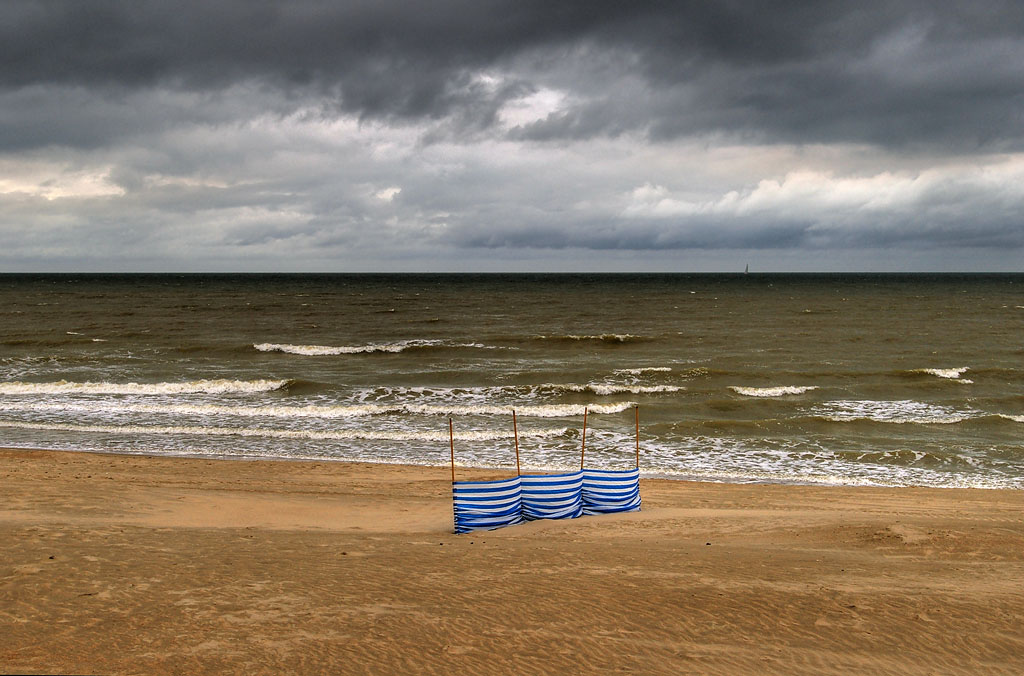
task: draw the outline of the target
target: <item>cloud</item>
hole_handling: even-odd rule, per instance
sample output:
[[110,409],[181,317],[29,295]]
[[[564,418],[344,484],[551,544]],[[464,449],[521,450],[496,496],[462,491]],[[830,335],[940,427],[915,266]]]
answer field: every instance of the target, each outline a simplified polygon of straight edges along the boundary
[[[622,216],[636,221],[661,223],[659,246],[701,247],[710,244],[721,247],[730,241],[720,232],[709,238],[705,232],[708,227],[724,229],[731,224],[735,247],[756,248],[790,247],[839,248],[893,244],[932,247],[1023,247],[1024,235],[1019,215],[1024,205],[1024,155],[1014,155],[984,166],[970,165],[895,174],[888,172],[867,176],[835,176],[831,172],[793,171],[778,179],[765,179],[746,191],[732,191],[711,200],[694,201],[673,196],[664,186],[647,184],[633,190]],[[986,221],[978,223],[974,216],[986,213]],[[655,248],[647,241],[641,248]],[[745,230],[736,224],[749,223]]]
[[[517,123],[515,111],[550,109],[543,119],[518,119],[518,137],[547,140],[641,131],[658,140],[726,130],[769,142],[955,143],[967,147],[998,143],[1016,147],[1024,124],[1019,114],[1024,73],[1015,65],[1024,61],[1024,12],[1017,3],[986,0],[966,6],[909,0],[861,4],[774,2],[751,7],[729,3],[622,3],[450,2],[423,7],[405,2],[242,1],[166,3],[149,0],[130,2],[36,2],[13,0],[3,5],[0,38],[0,86],[21,96],[7,104],[28,112],[49,92],[71,104],[84,91],[101,91],[105,101],[132,99],[134,92],[163,90],[199,93],[235,92],[221,101],[207,100],[196,111],[197,117],[223,114],[222,101],[235,99],[239,88],[276,90],[298,107],[316,106],[365,119],[447,122],[440,130],[467,133]],[[108,134],[100,115],[61,136],[59,120],[45,118],[37,124],[58,132],[55,141],[76,145]],[[49,134],[24,130],[3,136],[41,144]],[[553,92],[572,105],[540,104],[543,97]]]
[[877,261],[881,250],[964,252],[988,250],[1001,267],[1021,246],[1024,73],[1024,10],[1018,3],[986,0],[968,5],[918,0],[804,3],[629,3],[451,2],[424,6],[393,0],[355,2],[240,0],[174,3],[11,0],[0,5],[0,262],[5,266],[227,269],[385,269],[566,265],[569,253],[598,267],[699,264],[753,251],[771,252],[781,266],[812,250],[819,261]]

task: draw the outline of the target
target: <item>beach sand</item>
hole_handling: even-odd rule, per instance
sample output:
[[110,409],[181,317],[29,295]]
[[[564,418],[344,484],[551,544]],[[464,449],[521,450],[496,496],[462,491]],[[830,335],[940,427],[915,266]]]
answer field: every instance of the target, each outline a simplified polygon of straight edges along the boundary
[[[1024,674],[1024,492],[714,484],[644,479],[642,512],[520,525],[492,532],[453,536],[449,469],[321,462],[232,461],[44,451],[0,450],[0,672],[106,673],[573,674]],[[460,479],[496,475],[461,469]]]

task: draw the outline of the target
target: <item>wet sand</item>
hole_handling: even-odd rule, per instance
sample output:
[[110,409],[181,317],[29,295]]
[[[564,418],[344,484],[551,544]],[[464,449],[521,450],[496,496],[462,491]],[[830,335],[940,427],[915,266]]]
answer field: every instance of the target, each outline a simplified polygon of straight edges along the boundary
[[[643,512],[521,525],[487,533],[453,536],[449,469],[321,462],[234,461],[0,449],[0,672],[108,673],[571,674],[1024,674],[1024,491],[736,485],[643,480]],[[460,479],[496,475],[461,469]]]

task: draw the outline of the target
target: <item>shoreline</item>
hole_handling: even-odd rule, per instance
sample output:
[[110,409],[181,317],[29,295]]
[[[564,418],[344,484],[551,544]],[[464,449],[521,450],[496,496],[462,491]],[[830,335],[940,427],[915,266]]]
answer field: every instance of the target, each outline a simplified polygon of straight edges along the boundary
[[[319,460],[289,462],[34,449],[0,449],[0,470],[5,492],[0,514],[0,672],[211,673],[235,672],[440,673],[848,674],[1015,674],[1024,672],[1024,590],[1024,490],[734,484],[643,478],[641,512],[534,522],[487,532],[453,535],[449,468]],[[460,468],[467,478],[491,478],[492,470]]]
[[[786,480],[766,478],[723,478],[715,479],[694,474],[673,474],[655,470],[645,471],[641,465],[641,480],[649,480],[717,485],[798,486],[826,488],[872,488],[892,490],[910,489],[1024,492],[1024,488],[1012,488],[981,485],[960,486],[926,485],[886,485],[869,481],[843,480],[834,481],[816,480]],[[449,470],[450,465],[422,464],[323,457],[301,457],[180,453],[158,453],[150,451],[116,451],[89,449],[0,446],[0,451],[14,451],[62,453],[79,453],[99,455],[177,459],[259,462],[332,463],[375,466],[440,469]],[[479,473],[500,473],[511,472],[511,467],[493,467],[456,464],[456,471],[470,473],[472,477]],[[569,468],[534,467],[524,466],[523,474],[544,474],[570,471]]]

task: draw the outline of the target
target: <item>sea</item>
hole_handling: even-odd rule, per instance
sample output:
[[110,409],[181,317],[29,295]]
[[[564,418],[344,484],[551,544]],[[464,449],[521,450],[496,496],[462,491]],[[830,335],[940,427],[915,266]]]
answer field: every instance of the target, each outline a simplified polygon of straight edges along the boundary
[[639,464],[644,476],[707,481],[1024,489],[1024,274],[906,274],[210,274],[0,274],[0,446],[180,456],[448,465],[515,471],[517,449],[522,471],[558,471],[580,466],[624,469]]

